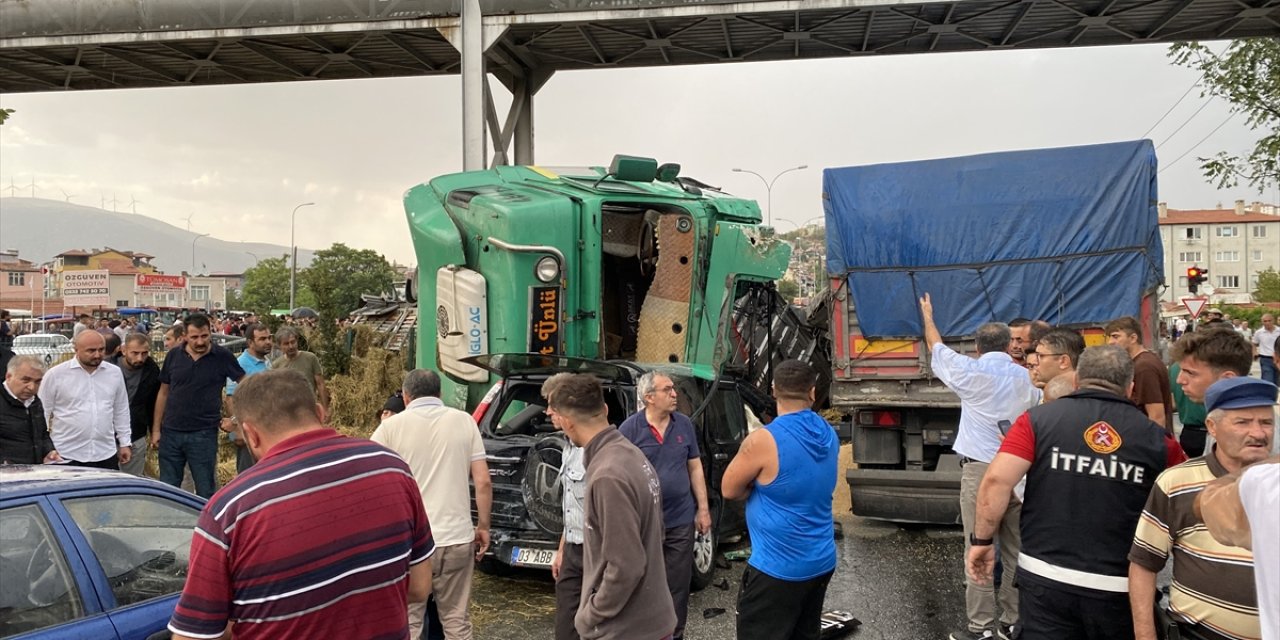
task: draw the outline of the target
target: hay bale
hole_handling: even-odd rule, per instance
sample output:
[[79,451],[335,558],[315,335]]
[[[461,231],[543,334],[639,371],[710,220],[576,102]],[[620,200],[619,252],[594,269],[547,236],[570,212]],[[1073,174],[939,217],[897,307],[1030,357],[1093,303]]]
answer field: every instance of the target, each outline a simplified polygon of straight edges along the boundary
[[389,395],[401,387],[404,375],[403,367],[397,354],[375,347],[367,347],[363,356],[353,357],[349,373],[333,376],[327,383],[330,394],[330,424],[343,434],[355,437],[368,437],[377,426],[379,411]]

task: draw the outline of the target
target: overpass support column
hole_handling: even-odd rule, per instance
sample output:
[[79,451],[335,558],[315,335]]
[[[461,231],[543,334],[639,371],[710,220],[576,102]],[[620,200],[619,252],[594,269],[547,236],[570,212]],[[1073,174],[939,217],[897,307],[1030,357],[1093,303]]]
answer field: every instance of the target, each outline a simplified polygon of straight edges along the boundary
[[486,77],[486,51],[506,31],[506,26],[485,26],[479,0],[462,0],[461,18],[458,26],[442,27],[438,30],[461,54],[463,157],[463,169],[467,171],[484,169],[487,165],[487,152],[485,139],[486,125],[486,104],[488,100]]
[[[483,31],[483,19],[479,0],[462,0],[461,31],[462,121],[463,137],[463,170],[468,171],[485,169],[484,117],[485,75]],[[455,48],[460,43],[454,42]]]
[[[535,163],[534,124],[534,99],[536,94],[554,73],[550,70],[532,69],[517,63],[510,63],[511,58],[498,53],[497,58],[504,63],[493,73],[513,95],[505,124],[493,137],[494,156],[493,165],[506,164],[530,165]],[[491,128],[496,129],[496,115],[491,122]]]

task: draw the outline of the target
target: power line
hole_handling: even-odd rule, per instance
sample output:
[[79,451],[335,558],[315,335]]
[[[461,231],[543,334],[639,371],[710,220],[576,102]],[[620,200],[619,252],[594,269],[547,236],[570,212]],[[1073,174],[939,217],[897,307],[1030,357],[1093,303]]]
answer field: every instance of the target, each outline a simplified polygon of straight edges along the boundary
[[1158,174],[1163,172],[1175,164],[1196,149],[1198,146],[1206,141],[1237,115],[1233,112],[1220,124],[1181,155],[1176,158],[1172,161],[1164,165],[1157,173]]
[[1203,74],[1195,80],[1174,104],[1139,138],[1144,139],[1172,113],[1176,108],[1191,92],[1200,82],[1203,78]]
[[1157,150],[1175,136],[1179,132],[1210,104],[1214,101],[1214,96],[1210,96],[1210,98],[1203,103],[1193,114],[1176,129],[1166,137],[1163,141],[1156,145]]

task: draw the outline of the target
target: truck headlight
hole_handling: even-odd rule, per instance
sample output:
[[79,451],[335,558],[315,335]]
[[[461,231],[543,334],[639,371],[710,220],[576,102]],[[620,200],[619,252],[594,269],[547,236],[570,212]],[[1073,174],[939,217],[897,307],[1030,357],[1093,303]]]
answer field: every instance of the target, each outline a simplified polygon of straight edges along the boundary
[[535,274],[538,279],[545,283],[550,283],[555,281],[560,275],[560,266],[554,257],[549,256],[545,256],[537,262],[535,269]]

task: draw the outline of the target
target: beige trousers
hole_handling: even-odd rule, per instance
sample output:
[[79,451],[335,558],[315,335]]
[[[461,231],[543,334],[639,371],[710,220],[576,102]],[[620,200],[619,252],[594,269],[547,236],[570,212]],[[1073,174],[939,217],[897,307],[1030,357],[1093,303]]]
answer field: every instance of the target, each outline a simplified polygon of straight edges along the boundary
[[[449,640],[472,640],[472,630],[469,614],[469,607],[474,561],[474,547],[469,543],[438,547],[430,559],[432,566],[432,587],[445,637]],[[423,628],[426,606],[426,601],[408,604],[408,614],[411,640],[418,640]]]
[[[985,629],[994,629],[997,618],[997,601],[999,605],[999,619],[1004,625],[1011,626],[1018,621],[1018,594],[1014,579],[1020,547],[1020,519],[1021,503],[1011,499],[1009,507],[997,530],[995,537],[1002,565],[1002,574],[998,597],[992,584],[980,585],[973,583],[964,568],[966,588],[965,599],[969,631],[980,633]],[[969,548],[969,536],[974,530],[978,489],[989,464],[978,462],[969,462],[962,467],[960,502],[965,541],[965,558],[967,559]]]

